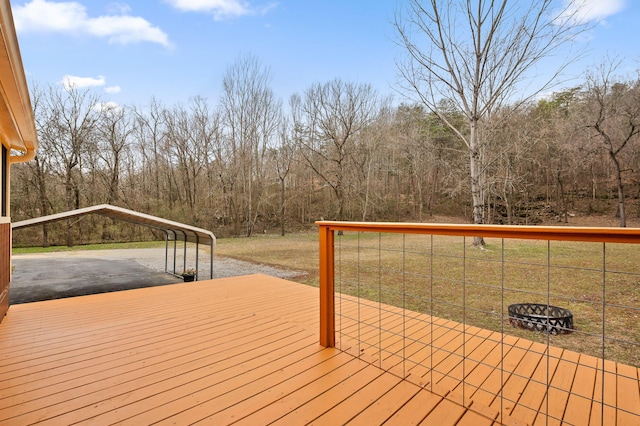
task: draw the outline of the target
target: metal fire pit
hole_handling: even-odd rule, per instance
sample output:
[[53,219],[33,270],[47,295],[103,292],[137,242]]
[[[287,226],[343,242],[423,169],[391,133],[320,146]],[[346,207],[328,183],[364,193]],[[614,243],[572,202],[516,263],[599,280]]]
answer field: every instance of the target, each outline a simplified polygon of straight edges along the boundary
[[515,326],[535,331],[551,333],[552,335],[571,333],[573,330],[573,315],[568,309],[543,304],[523,303],[521,304],[513,304],[508,307],[509,322]]

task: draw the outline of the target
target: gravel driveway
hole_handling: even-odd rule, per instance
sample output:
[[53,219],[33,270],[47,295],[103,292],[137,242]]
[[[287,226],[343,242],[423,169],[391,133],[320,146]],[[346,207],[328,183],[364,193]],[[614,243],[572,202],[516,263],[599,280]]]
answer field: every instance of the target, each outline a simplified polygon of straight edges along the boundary
[[[78,251],[13,255],[12,262],[15,267],[10,289],[10,303],[14,304],[90,294],[177,283],[182,282],[181,278],[165,273],[165,248],[148,248],[146,249],[125,249]],[[213,278],[219,278],[260,273],[281,278],[288,279],[304,274],[303,272],[287,270],[220,257],[214,257]],[[199,280],[209,279],[210,257],[208,253],[201,253],[198,260]],[[195,250],[190,250],[187,254],[186,268],[195,268]],[[175,272],[180,273],[183,269],[183,252],[177,253]],[[168,269],[173,272],[173,251],[169,250]]]

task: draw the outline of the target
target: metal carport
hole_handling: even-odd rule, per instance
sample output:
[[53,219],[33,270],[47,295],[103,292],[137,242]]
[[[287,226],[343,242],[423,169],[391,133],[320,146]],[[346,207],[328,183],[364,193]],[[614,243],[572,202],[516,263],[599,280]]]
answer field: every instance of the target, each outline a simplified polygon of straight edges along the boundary
[[96,214],[159,230],[165,234],[165,272],[169,273],[168,266],[169,241],[173,241],[173,274],[177,275],[175,270],[176,264],[177,240],[184,241],[183,267],[186,263],[187,253],[187,242],[196,243],[195,269],[199,272],[198,264],[200,244],[208,244],[210,248],[210,278],[213,278],[213,254],[216,238],[211,231],[172,221],[146,214],[107,204],[103,204],[94,206],[16,222],[11,224],[11,229],[18,229],[90,214]]

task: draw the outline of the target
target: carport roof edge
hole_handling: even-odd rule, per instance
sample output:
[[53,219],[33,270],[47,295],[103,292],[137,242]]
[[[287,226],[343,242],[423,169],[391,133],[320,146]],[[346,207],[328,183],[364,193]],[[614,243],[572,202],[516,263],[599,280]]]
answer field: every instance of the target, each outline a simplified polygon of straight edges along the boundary
[[176,222],[150,215],[107,204],[93,206],[69,211],[41,217],[16,222],[11,224],[13,230],[66,219],[89,214],[99,214],[114,219],[125,221],[139,225],[161,230],[167,233],[169,239],[187,240],[188,242],[215,245],[216,238],[212,232],[207,230]]

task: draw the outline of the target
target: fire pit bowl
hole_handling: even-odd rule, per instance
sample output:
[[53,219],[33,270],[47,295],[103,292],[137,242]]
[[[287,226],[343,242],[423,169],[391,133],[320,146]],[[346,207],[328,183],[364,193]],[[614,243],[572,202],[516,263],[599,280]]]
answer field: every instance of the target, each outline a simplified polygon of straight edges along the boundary
[[564,308],[544,304],[526,303],[514,304],[508,306],[509,322],[514,326],[528,329],[533,331],[546,332],[554,335],[570,333],[573,331],[573,317],[572,312]]

